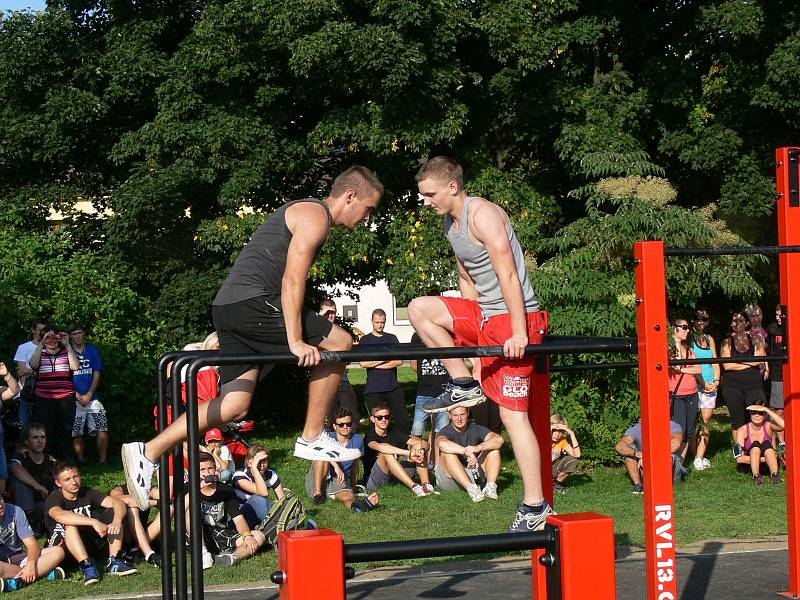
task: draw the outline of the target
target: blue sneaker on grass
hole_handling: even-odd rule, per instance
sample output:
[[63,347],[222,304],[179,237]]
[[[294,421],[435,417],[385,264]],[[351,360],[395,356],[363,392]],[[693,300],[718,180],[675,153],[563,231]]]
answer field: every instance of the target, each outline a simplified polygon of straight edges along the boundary
[[108,562],[106,566],[106,571],[110,574],[118,576],[125,576],[134,574],[138,572],[136,568],[126,562],[117,556],[114,556],[109,558]]

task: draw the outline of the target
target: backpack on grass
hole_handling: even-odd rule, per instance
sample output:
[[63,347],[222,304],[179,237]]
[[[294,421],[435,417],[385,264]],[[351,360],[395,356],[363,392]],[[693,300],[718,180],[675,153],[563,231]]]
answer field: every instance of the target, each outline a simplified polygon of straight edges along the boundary
[[286,489],[284,497],[274,503],[269,513],[264,519],[256,528],[265,535],[268,544],[275,548],[277,547],[278,534],[282,531],[294,530],[307,528],[307,516],[304,507],[298,498],[290,491],[290,490]]

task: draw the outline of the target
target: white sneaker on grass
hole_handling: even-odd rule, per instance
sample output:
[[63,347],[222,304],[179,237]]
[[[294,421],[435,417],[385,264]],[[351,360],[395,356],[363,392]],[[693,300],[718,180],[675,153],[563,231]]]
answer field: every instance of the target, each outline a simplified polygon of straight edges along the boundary
[[495,482],[487,482],[485,486],[482,491],[482,494],[487,498],[498,500],[497,485]]
[[315,461],[340,462],[352,461],[360,458],[362,454],[360,450],[355,448],[347,448],[335,439],[327,435],[323,432],[316,439],[309,441],[305,440],[301,437],[297,438],[294,451],[294,456],[308,460]]
[[214,558],[212,554],[208,551],[204,544],[202,547],[202,564],[203,570],[208,570],[214,566]]
[[466,489],[466,490],[472,501],[476,503],[483,501],[485,497],[477,484],[470,484]]
[[144,452],[144,443],[140,442],[122,444],[121,454],[128,491],[132,495],[141,511],[149,510],[149,494],[152,488],[152,478],[156,465],[147,459]]
[[422,486],[418,484],[415,484],[411,489],[411,490],[414,494],[417,497],[424,497],[428,495]]

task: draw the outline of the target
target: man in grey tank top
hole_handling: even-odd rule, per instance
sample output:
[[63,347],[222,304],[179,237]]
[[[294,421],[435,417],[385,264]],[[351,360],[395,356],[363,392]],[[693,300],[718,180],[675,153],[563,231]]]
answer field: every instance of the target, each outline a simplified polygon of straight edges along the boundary
[[539,447],[527,414],[531,379],[534,373],[534,358],[524,356],[528,343],[541,343],[546,329],[546,322],[528,278],[523,253],[507,214],[498,206],[482,198],[467,196],[463,188],[463,170],[456,160],[440,155],[427,161],[415,177],[426,206],[431,206],[444,220],[444,232],[456,255],[461,298],[434,296],[413,299],[408,310],[412,325],[428,347],[476,346],[491,345],[504,346],[504,357],[480,358],[480,384],[473,378],[462,359],[442,359],[452,379],[444,393],[424,409],[431,413],[447,411],[459,406],[473,406],[486,400],[486,396],[499,405],[501,419],[510,437],[523,482],[524,496],[509,531],[520,532],[544,529],[547,516],[555,513],[543,496]]
[[[353,166],[335,178],[328,197],[324,200],[307,199],[290,202],[277,209],[255,233],[236,261],[214,301],[213,316],[222,355],[289,351],[298,357],[298,366],[313,367],[309,384],[307,416],[302,434],[296,441],[294,454],[300,458],[333,462],[352,461],[362,456],[359,450],[345,447],[324,433],[324,420],[336,395],[345,365],[320,363],[320,350],[347,351],[353,343],[348,332],[303,305],[308,274],[333,226],[342,226],[352,230],[368,220],[383,194],[383,186],[374,174],[363,166]],[[163,453],[187,439],[186,416],[182,416],[147,443],[135,442],[122,445],[122,455],[127,485],[142,511],[147,508],[155,463]],[[226,422],[242,420],[247,413],[260,369],[252,365],[224,365],[220,371],[220,396],[197,407],[201,433]]]

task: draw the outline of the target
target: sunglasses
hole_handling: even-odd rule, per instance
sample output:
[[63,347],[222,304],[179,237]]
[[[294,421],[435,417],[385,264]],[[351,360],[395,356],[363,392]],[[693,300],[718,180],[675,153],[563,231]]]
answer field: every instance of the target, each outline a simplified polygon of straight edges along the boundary
[[385,420],[389,420],[389,415],[374,415],[374,418],[377,420],[381,421]]
[[706,322],[710,321],[710,318],[706,316],[699,315],[695,315],[694,320],[694,321],[699,322]]
[[687,331],[691,328],[688,325],[684,324],[680,325],[675,325],[675,328],[678,329],[685,331]]
[[334,423],[335,426],[342,427],[352,427],[353,423],[351,420],[350,422],[348,422]]

